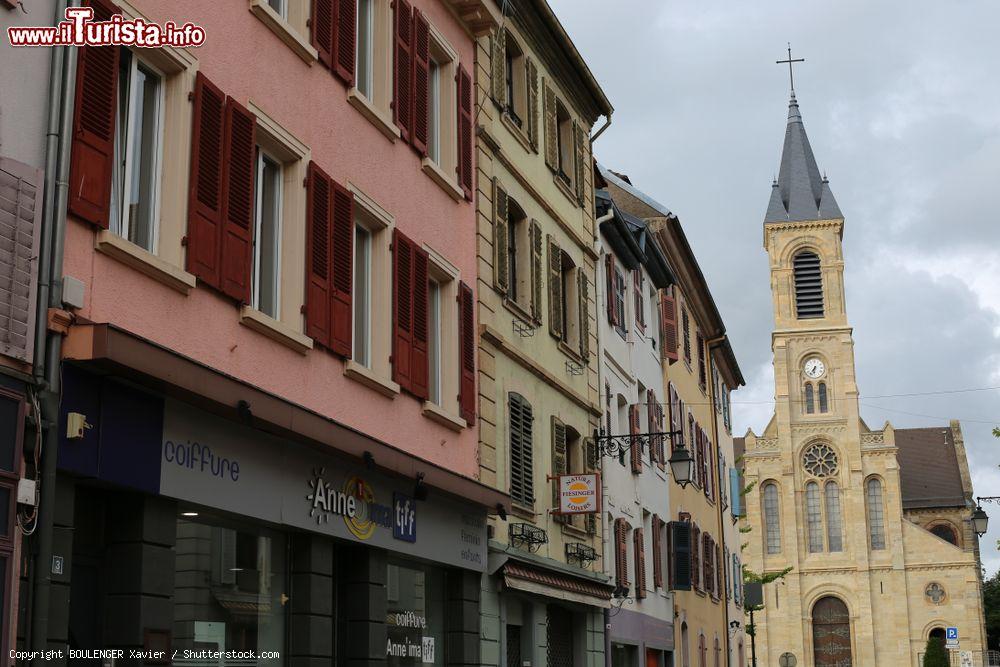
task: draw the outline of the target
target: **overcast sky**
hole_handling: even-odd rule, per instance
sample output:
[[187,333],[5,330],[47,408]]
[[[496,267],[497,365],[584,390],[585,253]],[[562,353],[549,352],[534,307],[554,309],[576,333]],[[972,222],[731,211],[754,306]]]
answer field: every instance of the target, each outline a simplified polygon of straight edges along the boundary
[[[805,63],[796,65],[796,92],[811,145],[846,218],[844,238],[848,316],[854,332],[862,417],[875,430],[889,420],[898,427],[947,425],[949,418],[961,419],[976,495],[1000,495],[1000,442],[990,432],[1000,421],[1000,390],[896,398],[876,396],[1000,386],[1000,90],[996,67],[1000,60],[1000,3],[991,0],[948,3],[913,0],[895,2],[784,0],[743,2],[551,0],[556,12],[615,107],[613,123],[595,145],[596,157],[679,215],[724,318],[748,386],[733,395],[737,434],[749,427],[759,434],[772,413],[773,381],[770,335],[773,323],[766,255],[762,247],[762,223],[773,177],[777,172],[787,116],[788,70],[773,61],[785,57],[786,41]],[[1000,505],[987,505],[992,527],[983,544],[984,565],[990,575],[1000,569]]]

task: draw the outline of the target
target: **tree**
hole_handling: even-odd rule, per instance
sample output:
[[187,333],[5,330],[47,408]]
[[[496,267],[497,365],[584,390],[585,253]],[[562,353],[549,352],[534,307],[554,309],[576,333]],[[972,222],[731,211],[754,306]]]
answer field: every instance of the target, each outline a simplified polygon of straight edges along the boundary
[[983,604],[987,637],[987,648],[995,650],[1000,649],[1000,571],[983,583]]
[[928,639],[923,658],[922,667],[949,667],[950,663],[948,654],[944,643],[940,637],[929,637]]

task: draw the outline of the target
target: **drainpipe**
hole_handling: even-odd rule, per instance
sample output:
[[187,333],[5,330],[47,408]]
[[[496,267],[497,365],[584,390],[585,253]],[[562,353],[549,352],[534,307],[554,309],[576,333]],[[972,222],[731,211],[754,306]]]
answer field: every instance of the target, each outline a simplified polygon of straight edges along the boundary
[[[717,472],[721,475],[718,466],[718,451],[720,440],[718,430],[718,418],[715,409],[716,400],[715,391],[715,385],[709,372],[706,382],[708,386],[709,409],[712,415],[711,424],[712,436],[716,446],[717,459],[709,463],[715,466]],[[726,660],[726,664],[729,665],[730,651],[729,603],[724,591],[720,591],[720,595],[724,612],[724,630],[723,634]],[[722,541],[724,555],[726,542],[725,535],[725,518],[721,501],[721,489],[724,481],[719,478],[716,492],[718,496],[716,505],[719,531]],[[724,334],[715,338],[705,341],[703,351],[704,359],[711,361],[711,349],[727,338]],[[723,563],[723,578],[728,576],[729,563]]]
[[601,127],[590,139],[591,147],[593,145],[602,133],[608,129],[612,121],[610,114],[605,117],[606,119],[605,123]]
[[[50,97],[48,127],[46,137],[45,191],[39,269],[38,314],[36,320],[35,385],[41,392],[41,420],[37,427],[43,430],[37,552],[32,569],[33,581],[29,643],[32,650],[41,652],[47,648],[49,618],[56,482],[60,386],[61,334],[48,332],[48,308],[60,308],[63,253],[64,247],[76,64],[78,52],[77,48],[57,47],[53,51],[50,70]],[[65,9],[73,0],[56,0],[55,23],[63,20]]]

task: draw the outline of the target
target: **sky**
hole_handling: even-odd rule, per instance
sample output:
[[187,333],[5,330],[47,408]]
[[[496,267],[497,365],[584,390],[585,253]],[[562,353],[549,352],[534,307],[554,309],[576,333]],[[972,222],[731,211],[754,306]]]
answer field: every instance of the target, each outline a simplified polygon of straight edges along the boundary
[[[806,59],[795,67],[796,95],[814,153],[845,216],[844,251],[848,317],[853,328],[862,417],[873,430],[890,420],[895,427],[939,426],[960,418],[976,495],[1000,495],[1000,442],[990,431],[1000,424],[1000,389],[890,398],[881,396],[1000,387],[1000,92],[995,69],[1000,60],[1000,2],[973,0],[963,2],[766,0],[745,2],[549,0],[614,107],[612,124],[593,146],[598,161],[621,174],[679,216],[720,309],[748,386],[733,394],[736,433],[761,432],[773,411],[773,376],[770,337],[773,320],[766,253],[762,246],[762,223],[783,143],[789,91],[788,65],[776,65],[791,41],[793,57]],[[1000,570],[1000,505],[986,505],[991,527],[983,542],[983,564],[989,576]]]

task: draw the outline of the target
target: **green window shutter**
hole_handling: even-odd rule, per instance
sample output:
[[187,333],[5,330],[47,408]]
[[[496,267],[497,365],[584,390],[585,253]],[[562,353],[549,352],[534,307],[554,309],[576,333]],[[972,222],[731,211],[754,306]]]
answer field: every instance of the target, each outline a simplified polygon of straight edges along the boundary
[[561,250],[549,234],[547,238],[548,244],[549,312],[549,327],[552,337],[562,340],[564,331],[562,293],[562,265]]
[[526,120],[529,143],[536,153],[538,150],[538,75],[536,66],[531,58],[525,57],[525,62],[527,85],[527,116]]
[[559,159],[558,152],[558,142],[557,137],[558,129],[555,92],[546,84],[544,88],[543,111],[544,116],[545,142],[545,160],[548,167],[554,171],[558,170]]
[[575,145],[575,178],[576,194],[578,201],[581,205],[585,205],[585,196],[586,192],[585,175],[588,162],[587,155],[588,154],[587,147],[588,137],[582,125],[574,121],[573,126]]
[[491,95],[495,103],[502,108],[506,102],[506,34],[502,28],[498,28],[491,38]]
[[[567,453],[567,433],[565,424],[554,415],[551,418],[552,476],[567,474],[568,470]],[[554,511],[559,509],[559,481],[555,478],[552,482],[553,488],[552,497]],[[571,517],[555,514],[552,518],[558,523],[568,523]]]
[[530,268],[531,276],[531,299],[530,310],[532,318],[536,323],[540,323],[542,319],[542,285],[543,281],[542,270],[542,236],[541,227],[537,220],[532,220],[529,227],[530,234],[531,256]]
[[508,212],[509,208],[507,193],[500,184],[499,180],[495,178],[493,196],[494,213],[493,220],[494,236],[493,240],[494,252],[494,287],[500,294],[506,294],[509,287],[508,245],[509,241]]
[[589,315],[589,282],[586,274],[581,267],[578,273],[579,316],[580,346],[580,354],[584,361],[589,360],[590,348]]

